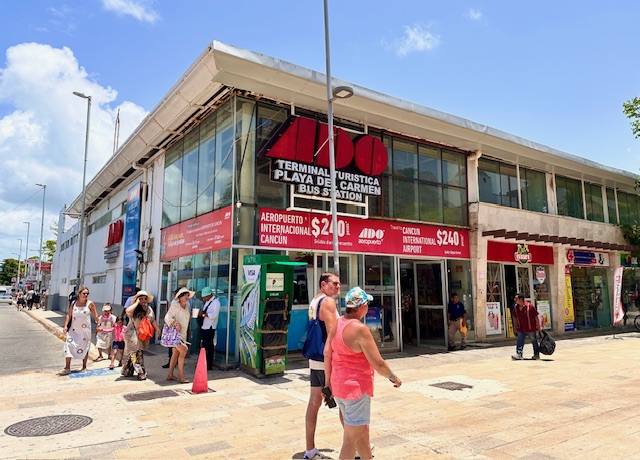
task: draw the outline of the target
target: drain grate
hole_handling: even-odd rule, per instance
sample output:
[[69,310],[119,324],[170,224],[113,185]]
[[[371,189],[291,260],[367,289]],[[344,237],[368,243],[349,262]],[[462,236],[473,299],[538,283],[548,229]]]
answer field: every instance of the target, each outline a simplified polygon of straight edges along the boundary
[[147,401],[157,399],[170,397],[174,397],[179,396],[177,392],[173,390],[157,390],[153,391],[141,392],[136,393],[124,394],[124,399],[131,402],[138,401]]
[[55,416],[49,416],[31,419],[16,423],[8,427],[4,430],[5,434],[18,437],[27,437],[46,436],[70,432],[80,429],[92,423],[93,419],[87,416],[75,415],[59,415]]
[[473,388],[473,386],[465,384],[454,382],[449,382],[451,381],[447,382],[442,382],[429,385],[431,386],[452,391],[460,391],[464,389],[469,389]]

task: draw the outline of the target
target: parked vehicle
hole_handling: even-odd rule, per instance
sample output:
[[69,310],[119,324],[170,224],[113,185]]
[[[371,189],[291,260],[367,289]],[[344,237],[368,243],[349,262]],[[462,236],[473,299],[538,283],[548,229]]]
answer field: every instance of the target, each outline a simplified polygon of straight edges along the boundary
[[10,289],[8,289],[5,287],[0,287],[0,303],[12,304],[13,302]]

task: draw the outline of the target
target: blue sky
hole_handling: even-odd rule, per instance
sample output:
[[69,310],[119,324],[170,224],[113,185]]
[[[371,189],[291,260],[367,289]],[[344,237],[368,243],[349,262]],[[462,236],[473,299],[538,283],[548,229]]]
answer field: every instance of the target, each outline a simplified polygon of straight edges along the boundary
[[[93,95],[88,168],[89,180],[112,154],[115,116],[120,108],[120,144],[214,39],[325,72],[323,0],[244,1],[190,0],[88,0],[78,1],[28,0],[0,2],[0,167],[3,173],[0,183],[0,259],[16,257],[22,237],[26,244],[26,221],[31,222],[30,250],[38,247],[43,192],[34,183],[47,183],[44,239],[52,238],[49,228],[64,205],[72,202],[81,193],[86,101],[72,95],[73,90]],[[636,173],[640,172],[640,139],[634,139],[621,109],[623,101],[640,95],[640,64],[638,57],[640,2],[629,0],[610,2],[540,0],[536,2],[395,0],[329,0],[332,76],[387,94],[468,119],[597,162]]]

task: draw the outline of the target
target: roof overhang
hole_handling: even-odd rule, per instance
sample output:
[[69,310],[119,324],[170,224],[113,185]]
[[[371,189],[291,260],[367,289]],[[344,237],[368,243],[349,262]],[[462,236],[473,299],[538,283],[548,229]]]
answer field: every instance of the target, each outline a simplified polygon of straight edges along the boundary
[[[189,130],[226,98],[234,88],[245,90],[288,104],[322,112],[327,110],[326,78],[323,73],[304,68],[282,60],[214,41],[196,60],[156,107],[149,114],[116,153],[87,185],[87,213],[122,185],[132,175],[137,173],[135,166],[142,166]],[[336,117],[473,152],[480,151],[485,155],[494,156],[516,164],[522,163],[538,169],[617,187],[633,190],[636,174],[607,166],[533,142],[475,122],[399,99],[334,78],[333,86],[345,85],[354,88],[354,95],[347,99],[333,101],[333,110]],[[80,196],[69,206],[68,211],[78,213],[80,209]]]

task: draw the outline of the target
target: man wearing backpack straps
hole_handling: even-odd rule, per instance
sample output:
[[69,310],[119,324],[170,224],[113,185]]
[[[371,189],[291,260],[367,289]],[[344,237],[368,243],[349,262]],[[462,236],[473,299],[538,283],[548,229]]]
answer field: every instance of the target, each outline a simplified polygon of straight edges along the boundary
[[534,354],[532,358],[534,360],[540,359],[539,352],[539,348],[536,333],[541,331],[541,327],[537,310],[531,303],[525,302],[523,293],[517,293],[515,300],[516,304],[514,308],[515,327],[517,334],[516,354],[511,357],[515,360],[522,360],[525,337],[529,337],[533,347]]
[[[328,458],[318,451],[315,445],[315,435],[318,412],[323,400],[322,390],[325,386],[324,362],[309,359],[310,373],[310,395],[305,418],[306,449],[304,459],[317,459]],[[326,272],[321,275],[319,283],[320,292],[311,301],[309,307],[309,320],[314,320],[317,310],[325,342],[327,337],[327,331],[331,330],[338,317],[338,311],[335,299],[340,294],[340,282],[338,276],[330,272]]]

